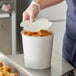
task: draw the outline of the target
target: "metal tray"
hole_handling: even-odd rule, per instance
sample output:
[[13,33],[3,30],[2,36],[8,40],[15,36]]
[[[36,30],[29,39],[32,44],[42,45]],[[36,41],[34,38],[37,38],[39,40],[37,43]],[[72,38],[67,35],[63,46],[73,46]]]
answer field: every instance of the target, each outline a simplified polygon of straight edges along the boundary
[[13,71],[18,73],[18,76],[32,76],[28,71],[17,64],[15,63],[10,59],[2,53],[0,51],[0,60],[6,65],[10,66],[12,70]]

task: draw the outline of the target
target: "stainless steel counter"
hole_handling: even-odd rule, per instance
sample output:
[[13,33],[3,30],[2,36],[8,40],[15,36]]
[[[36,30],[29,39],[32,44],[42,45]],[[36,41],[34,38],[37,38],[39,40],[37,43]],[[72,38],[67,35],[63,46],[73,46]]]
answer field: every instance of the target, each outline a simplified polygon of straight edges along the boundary
[[[28,69],[26,68],[33,76],[59,76],[65,72],[69,70],[73,69],[73,68],[69,63],[62,59],[60,55],[56,52],[53,52],[52,56],[53,55],[52,57],[51,68],[50,68],[43,70],[38,70]],[[25,68],[24,64],[24,61],[23,54],[19,54],[17,55],[9,55],[8,57],[14,61],[18,64]]]

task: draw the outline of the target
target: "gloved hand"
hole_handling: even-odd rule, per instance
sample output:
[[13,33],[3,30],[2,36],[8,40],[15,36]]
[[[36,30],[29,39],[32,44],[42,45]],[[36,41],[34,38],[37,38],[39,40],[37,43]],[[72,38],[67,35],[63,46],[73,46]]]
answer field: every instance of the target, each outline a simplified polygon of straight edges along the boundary
[[28,20],[29,19],[32,23],[34,21],[36,16],[39,12],[40,8],[40,5],[35,2],[32,2],[29,6],[23,13],[23,22],[24,20]]

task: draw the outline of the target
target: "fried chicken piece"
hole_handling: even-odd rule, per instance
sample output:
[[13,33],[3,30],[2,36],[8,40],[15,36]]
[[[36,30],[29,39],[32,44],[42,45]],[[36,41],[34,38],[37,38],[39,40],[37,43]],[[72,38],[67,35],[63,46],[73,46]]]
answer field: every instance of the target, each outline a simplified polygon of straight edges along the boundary
[[0,67],[4,66],[3,65],[3,62],[1,60],[0,62]]
[[29,31],[22,31],[21,33],[28,36],[31,36],[33,34]]
[[11,73],[11,68],[9,66],[5,65],[2,64],[4,63],[0,61],[0,76],[18,76],[18,73]]
[[40,34],[37,32],[33,32],[31,33],[33,37],[40,37]]
[[0,71],[2,71],[2,67],[0,67]]
[[47,36],[52,35],[52,32],[50,32],[46,30],[40,30],[41,34],[41,36]]
[[36,32],[26,31],[22,31],[21,33],[28,36],[39,37],[48,36],[53,34],[53,33],[46,30],[41,30]]
[[2,71],[0,71],[0,76],[4,76]]
[[3,71],[11,72],[11,68],[9,66],[5,66],[5,64],[2,68]]
[[3,71],[3,76],[10,76],[10,73],[6,71]]
[[32,33],[28,31],[26,32],[25,30],[25,35],[30,36],[32,35]]

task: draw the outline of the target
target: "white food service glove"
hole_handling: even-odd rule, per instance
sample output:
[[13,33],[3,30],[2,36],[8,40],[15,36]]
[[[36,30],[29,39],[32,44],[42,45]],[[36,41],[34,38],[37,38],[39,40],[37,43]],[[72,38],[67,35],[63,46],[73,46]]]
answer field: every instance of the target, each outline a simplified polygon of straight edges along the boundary
[[26,20],[30,20],[32,23],[34,21],[37,14],[39,13],[40,9],[40,5],[37,3],[33,1],[32,1],[28,8],[23,12],[23,21]]

